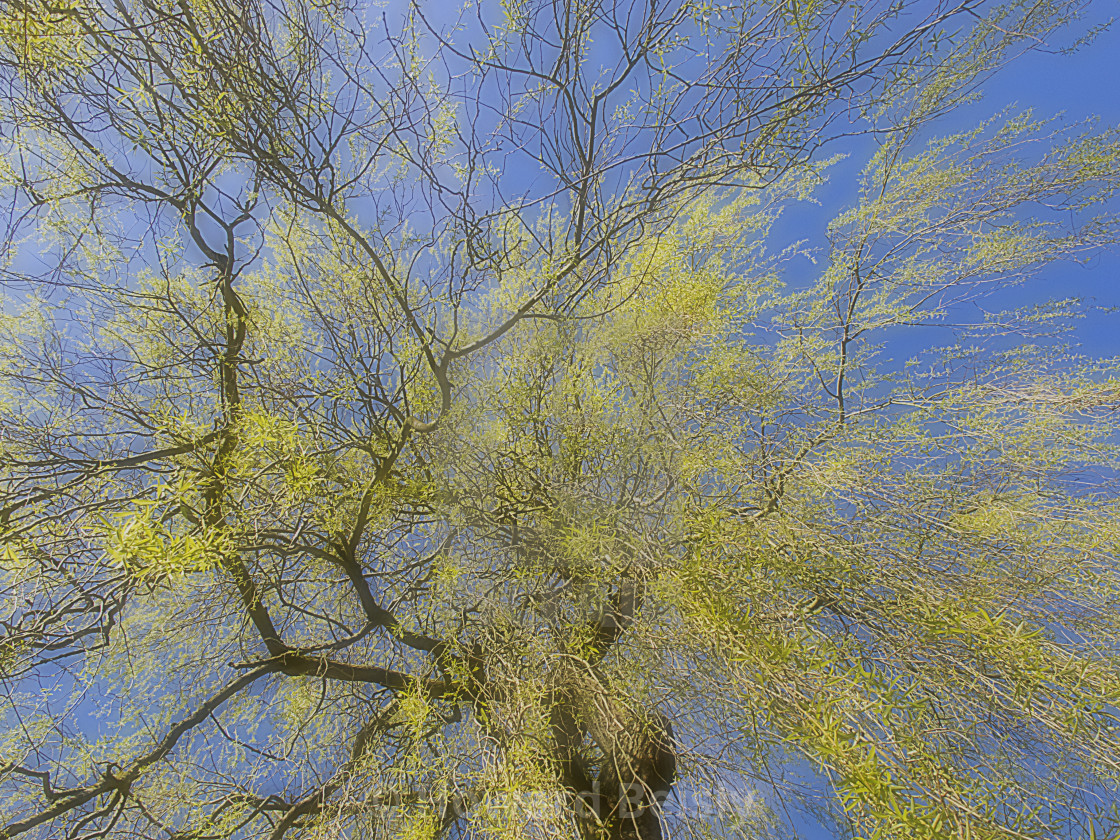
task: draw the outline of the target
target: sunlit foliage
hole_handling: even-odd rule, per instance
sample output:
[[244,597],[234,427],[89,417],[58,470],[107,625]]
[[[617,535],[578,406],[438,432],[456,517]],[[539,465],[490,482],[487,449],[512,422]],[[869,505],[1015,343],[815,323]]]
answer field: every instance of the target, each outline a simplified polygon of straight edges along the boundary
[[[449,13],[430,4],[197,0],[0,0],[0,184],[6,203],[0,349],[0,675],[0,835],[52,838],[625,838],[822,836],[923,840],[1116,836],[1120,766],[1118,360],[1088,357],[1073,344],[1076,298],[999,312],[1009,290],[1117,243],[1120,133],[1008,109],[964,130],[940,131],[938,119],[974,102],[977,86],[1023,49],[1076,42],[1079,2],[938,3],[482,2]],[[850,153],[875,149],[820,242],[788,232]]]

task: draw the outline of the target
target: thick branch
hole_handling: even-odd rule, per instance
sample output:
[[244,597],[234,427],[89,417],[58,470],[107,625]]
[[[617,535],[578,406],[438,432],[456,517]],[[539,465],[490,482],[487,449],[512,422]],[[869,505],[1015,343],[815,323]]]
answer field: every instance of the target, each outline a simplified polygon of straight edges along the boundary
[[335,661],[321,655],[317,656],[290,651],[286,651],[268,660],[242,664],[234,667],[264,668],[271,672],[282,673],[291,676],[311,676],[347,682],[359,682],[376,684],[396,691],[417,690],[432,699],[441,699],[454,695],[458,687],[443,680],[433,680],[421,678],[383,667],[368,665],[357,665]]

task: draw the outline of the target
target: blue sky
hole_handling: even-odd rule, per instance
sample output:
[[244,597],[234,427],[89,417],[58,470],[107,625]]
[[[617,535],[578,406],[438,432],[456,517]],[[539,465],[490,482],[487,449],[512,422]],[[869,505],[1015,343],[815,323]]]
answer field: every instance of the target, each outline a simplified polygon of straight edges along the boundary
[[[977,109],[997,110],[1006,104],[1015,103],[1032,108],[1040,115],[1062,114],[1065,122],[1076,122],[1099,116],[1101,128],[1120,126],[1120,23],[1100,35],[1096,41],[1071,55],[1035,52],[1025,56],[988,84],[986,96]],[[1050,297],[1079,296],[1092,299],[1096,308],[1089,312],[1078,333],[1088,354],[1105,356],[1120,353],[1120,312],[1107,312],[1106,308],[1120,306],[1120,255],[1114,252],[1092,257],[1083,265],[1065,265],[1044,274],[1044,289],[1025,288],[1019,292],[1033,301]],[[1101,24],[1120,12],[1120,6],[1108,0],[1095,0],[1086,21]]]
[[[1043,49],[1020,56],[983,86],[983,98],[932,125],[927,136],[939,136],[968,128],[1011,106],[1032,110],[1038,118],[1058,117],[1058,125],[1078,124],[1097,117],[1099,130],[1120,126],[1120,23],[1101,32],[1095,40],[1071,54]],[[1073,296],[1085,300],[1085,316],[1074,333],[1086,356],[1113,356],[1120,352],[1120,312],[1107,311],[1120,305],[1120,253],[1100,252],[1081,263],[1065,262],[1047,267],[1034,281],[1008,291],[985,305],[989,309],[1020,307]],[[859,171],[875,147],[874,140],[867,137],[854,145],[849,158],[832,170],[829,183],[817,193],[822,203],[819,213],[802,206],[793,216],[799,235],[813,244],[823,242],[828,221],[856,200]],[[1120,6],[1107,0],[1094,0],[1087,15],[1069,31],[1079,33],[1108,23],[1112,16],[1120,13]],[[941,342],[944,337],[928,339],[932,343]],[[909,348],[910,340],[900,343]]]

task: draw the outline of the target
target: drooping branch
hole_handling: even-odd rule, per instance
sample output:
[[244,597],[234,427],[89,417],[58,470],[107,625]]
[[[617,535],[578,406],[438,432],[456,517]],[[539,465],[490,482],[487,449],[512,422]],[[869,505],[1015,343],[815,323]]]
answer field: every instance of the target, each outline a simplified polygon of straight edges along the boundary
[[115,792],[127,798],[129,789],[144,769],[160,761],[170,754],[182,737],[209,718],[211,714],[231,698],[260,678],[276,671],[270,666],[259,666],[238,677],[219,692],[203,703],[190,715],[173,726],[156,746],[125,768],[105,771],[100,781],[86,787],[67,789],[51,789],[48,778],[43,778],[44,792],[49,791],[50,806],[39,813],[7,825],[3,830],[6,837],[14,837],[66,814],[100,796]]

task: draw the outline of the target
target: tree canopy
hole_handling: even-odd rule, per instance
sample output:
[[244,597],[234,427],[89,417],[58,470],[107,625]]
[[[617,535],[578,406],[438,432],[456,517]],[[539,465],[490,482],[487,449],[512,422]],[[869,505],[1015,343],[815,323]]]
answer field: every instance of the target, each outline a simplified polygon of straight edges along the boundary
[[[1009,109],[968,127],[938,121],[975,101],[982,83],[1025,49],[1077,45],[1080,3],[1057,0],[847,3],[830,0],[542,0],[377,6],[343,0],[0,0],[0,186],[6,203],[0,353],[0,662],[0,835],[52,838],[659,838],[663,837],[1102,838],[1120,831],[1118,364],[1075,347],[1076,299],[1000,311],[1009,289],[1117,243],[1120,132]],[[859,183],[818,242],[788,232],[847,152],[871,150]]]

